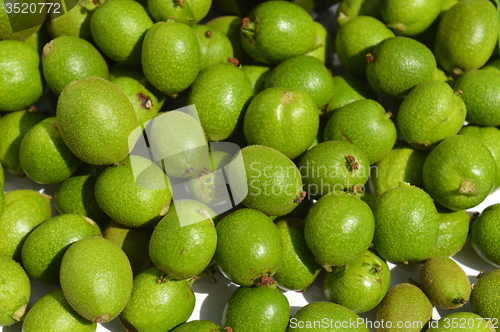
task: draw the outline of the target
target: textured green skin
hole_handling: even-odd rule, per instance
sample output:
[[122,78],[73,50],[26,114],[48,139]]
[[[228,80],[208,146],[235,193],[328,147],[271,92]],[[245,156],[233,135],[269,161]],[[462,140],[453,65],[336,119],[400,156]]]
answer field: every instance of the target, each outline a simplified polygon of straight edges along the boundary
[[140,65],[143,40],[146,33],[154,24],[145,9],[138,2],[130,0],[109,0],[97,8],[92,15],[90,25],[92,36],[99,49],[109,57],[117,62],[129,65]]
[[61,36],[46,44],[43,50],[42,63],[44,77],[51,90],[57,97],[69,83],[92,76],[107,79],[109,75],[107,63],[96,48],[86,40],[77,37],[69,36]]
[[421,84],[413,89],[402,102],[397,117],[397,122],[402,138],[416,149],[426,149],[444,139],[455,135],[459,132],[463,125],[467,112],[464,102],[458,93],[455,93],[449,85],[443,82],[434,81],[430,81]]
[[94,188],[97,177],[89,174],[76,174],[59,185],[56,192],[54,200],[58,212],[62,214],[79,214],[88,217],[101,225],[103,225],[110,220],[110,219],[100,207],[95,199]]
[[183,23],[191,26],[195,24],[194,20],[194,16],[188,1],[183,1],[181,6],[177,1],[146,0],[147,4],[148,11],[155,22],[166,21],[171,17],[173,17],[177,23]]
[[116,163],[124,159],[129,154],[129,136],[138,124],[134,109],[127,97],[117,86],[101,78],[91,77],[72,83],[66,87],[59,97],[56,116],[60,133],[65,143],[76,156],[87,163],[97,165],[108,165]]
[[185,24],[170,21],[166,22],[159,22],[149,29],[144,39],[142,55],[142,67],[145,75],[149,82],[159,90],[169,95],[175,96],[180,92],[188,88],[194,81],[198,74],[200,66],[200,53],[198,40],[192,29]]
[[67,13],[45,23],[48,31],[52,38],[56,38],[62,36],[73,36],[88,40],[92,40],[90,25],[92,15],[97,6],[90,0],[80,0],[78,4]]
[[221,272],[230,280],[242,286],[251,286],[259,282],[259,276],[273,276],[283,263],[283,248],[280,235],[274,224],[269,218],[259,211],[248,209],[242,209],[229,214],[218,223],[216,228],[217,232],[217,248],[214,256]]
[[0,100],[0,111],[16,111],[27,107],[33,104],[42,96],[44,87],[42,74],[40,68],[40,57],[37,51],[27,44],[19,41],[11,40],[0,41],[0,66],[2,69],[2,74],[0,80],[0,89],[2,93]]
[[430,256],[430,258],[437,257],[441,257],[445,256],[450,257],[456,254],[464,245],[468,236],[471,217],[466,210],[452,211],[438,205],[436,206],[439,216],[439,234],[438,239]]
[[379,198],[375,204],[373,212],[375,219],[375,233],[373,242],[378,253],[386,260],[395,263],[417,262],[428,258],[433,249],[438,238],[439,230],[439,217],[435,206],[429,195],[422,190],[416,187],[412,187],[406,184],[401,184],[398,188],[394,188],[387,191]]
[[340,5],[337,12],[337,23],[340,27],[350,20],[356,17],[361,16],[369,16],[381,20],[380,7],[380,0],[344,0]]
[[74,173],[83,162],[74,155],[65,144],[60,135],[55,117],[50,117],[37,124],[27,132],[22,141],[19,151],[19,155],[20,165],[26,175],[36,182],[46,184],[51,184],[58,183],[67,179]]
[[[426,295],[417,287],[407,283],[397,285],[389,291],[384,299],[381,303],[377,312],[377,321],[381,321],[382,319],[386,322],[391,321],[393,328],[388,328],[386,324],[384,327],[376,330],[380,332],[390,331],[407,332],[419,332],[432,316],[433,307]],[[403,328],[399,329],[395,328],[398,322],[410,322],[413,328]],[[416,322],[421,322],[421,327],[416,326]]]
[[0,326],[9,326],[23,319],[25,313],[24,311],[23,316],[19,317],[15,313],[24,306],[27,306],[31,295],[31,288],[29,279],[26,273],[18,263],[4,255],[0,254],[0,268],[2,272],[0,276]]
[[[368,159],[362,151],[357,147],[345,141],[327,141],[319,144],[308,150],[297,165],[302,175],[304,183],[304,189],[310,196],[323,195],[338,190],[350,189],[356,185],[363,187],[367,181],[370,174],[370,165]],[[349,170],[347,159],[348,156],[353,156],[359,168],[356,170]],[[316,189],[314,194],[312,191],[313,187]]]
[[233,331],[248,332],[254,331],[271,332],[284,332],[287,327],[290,314],[289,303],[286,297],[279,291],[266,287],[239,287],[232,295],[225,307],[222,317],[222,326],[232,328]]
[[5,180],[3,167],[0,163],[0,186],[2,186],[3,187],[5,183]]
[[[16,26],[21,27],[26,25],[24,24],[28,18],[26,17],[26,13],[21,12],[16,14],[17,13],[12,12],[9,20],[9,16],[6,12],[5,4],[9,3],[12,5],[17,2],[13,1],[4,1],[0,6],[0,40],[4,39],[13,40],[19,40],[23,41],[27,39],[40,29],[41,25],[44,21],[46,17],[46,12],[43,11],[29,14],[29,19],[32,23],[37,24],[35,23],[41,24],[31,28],[13,33],[12,26]],[[27,3],[29,7],[30,3],[38,3],[37,1],[33,0],[32,1],[20,2],[23,3]],[[24,6],[19,6],[24,9]]]
[[50,200],[50,196],[44,195],[32,190],[16,190],[5,193],[5,209],[4,213],[0,219],[0,254],[3,254],[17,261],[21,261],[21,251],[24,242],[29,235],[37,226],[51,218]]
[[136,275],[151,265],[151,261],[149,255],[149,243],[152,232],[152,228],[129,228],[111,220],[103,232],[104,238],[114,243],[124,251],[130,262],[134,275]]
[[186,1],[189,5],[194,18],[194,22],[195,24],[202,20],[208,13],[210,9],[212,4],[212,0],[186,0]]
[[306,243],[311,253],[315,256],[315,260],[329,272],[332,266],[339,266],[353,263],[367,250],[371,243],[374,235],[375,222],[373,214],[369,206],[362,201],[352,196],[340,193],[331,193],[322,197],[311,209],[307,217],[304,230],[304,235]]
[[56,217],[42,224],[31,233],[23,244],[22,253],[22,262],[28,274],[39,281],[49,284],[59,285],[59,272],[62,259],[65,252],[73,243],[81,239],[94,236],[102,236],[99,226],[91,220],[75,214],[65,214]]
[[77,314],[71,307],[65,298],[61,290],[55,290],[39,299],[30,311],[23,322],[22,331],[25,332],[58,332],[62,331],[83,332],[95,332],[98,324],[90,322]]
[[[3,183],[0,182],[0,218],[1,218],[4,212],[5,208],[5,198],[4,187]],[[2,168],[1,166],[0,164],[0,168]]]
[[129,66],[121,64],[116,64],[110,68],[109,81],[114,83],[115,80],[121,77],[128,77],[137,80],[141,84],[147,86],[147,81],[142,70],[141,66]]
[[245,65],[240,68],[248,77],[252,85],[255,95],[256,95],[265,89],[265,83],[267,77],[271,71],[269,67],[261,65]]
[[353,102],[335,111],[330,118],[325,128],[323,136],[324,141],[336,140],[349,142],[360,148],[368,159],[369,163],[373,164],[381,160],[393,147],[396,141],[397,135],[396,127],[391,119],[391,113],[386,113],[385,109],[376,101],[368,99]]
[[283,246],[283,263],[276,273],[275,277],[279,287],[286,290],[301,291],[305,291],[308,286],[312,284],[321,270],[321,266],[314,260],[314,256],[309,250],[306,244],[304,236],[304,222],[299,219],[290,218],[277,221],[276,225],[280,234]]
[[161,156],[163,161],[162,166],[167,175],[179,178],[187,178],[197,173],[204,167],[209,155],[206,139],[200,124],[195,118],[185,113],[178,111],[172,111],[155,118],[152,123],[149,138],[152,151],[154,156]]
[[[270,147],[279,151],[289,158],[293,159],[299,156],[307,150],[317,137],[319,126],[319,114],[314,98],[306,92],[299,88],[275,87],[269,87],[257,95],[251,102],[244,116],[243,128],[246,141],[251,145],[257,144]],[[269,80],[269,75],[266,81],[266,87]],[[315,61],[319,60],[309,57]]]
[[213,322],[206,320],[194,320],[196,321],[191,321],[183,324],[171,331],[174,332],[226,332],[217,324]]
[[[422,175],[425,189],[437,203],[451,210],[461,210],[471,208],[479,204],[488,196],[495,184],[497,174],[495,161],[490,151],[478,140],[472,137],[465,135],[457,135],[446,139],[438,145],[435,149],[431,151],[424,164]],[[468,194],[459,192],[463,181],[467,179],[472,180],[476,189],[475,193]]]
[[[495,330],[491,325],[492,323],[486,320],[482,320],[481,316],[468,312],[456,312],[443,317],[438,321],[438,326],[430,328],[426,331],[431,332],[463,332],[465,328],[471,332],[494,332]],[[474,323],[471,323],[473,319]],[[452,327],[458,325],[458,327]]]
[[[129,302],[122,313],[123,317],[139,331],[161,332],[165,331],[169,331],[178,325],[185,322],[189,318],[193,311],[195,306],[195,295],[186,280],[170,280],[159,270],[155,267],[151,267],[135,277],[133,287],[132,294]],[[164,314],[169,312],[176,313],[172,315]]]
[[427,156],[426,152],[416,150],[410,146],[403,140],[398,140],[391,151],[384,156],[371,170],[371,179],[377,196],[381,195],[389,189],[397,187],[400,182],[405,182],[420,188],[423,188],[422,171],[423,165]]
[[[166,99],[166,96],[152,87],[148,89],[142,83],[135,79],[130,77],[118,77],[112,81],[129,99],[133,106],[138,120],[138,124],[141,125],[155,117],[161,109]],[[145,105],[148,97],[152,105],[153,106]]]
[[381,22],[373,17],[365,16],[359,16],[349,21],[338,30],[335,40],[335,46],[339,59],[343,66],[351,73],[360,77],[364,77],[366,72],[367,64],[366,55],[372,51],[382,41],[395,36],[393,32],[389,29]]
[[496,319],[497,325],[500,320],[500,310],[498,306],[500,299],[500,294],[498,290],[500,286],[500,269],[481,275],[475,283],[472,291],[470,300],[472,311],[482,317]]
[[500,268],[500,244],[498,240],[500,233],[499,220],[500,222],[500,204],[494,204],[484,210],[476,221],[472,224],[471,231],[471,235],[470,239],[472,246],[479,256],[489,263],[494,265]]
[[[97,179],[95,186],[95,197],[97,202],[104,212],[114,220],[128,227],[142,227],[149,226],[157,222],[161,218],[164,207],[169,205],[172,199],[172,195],[168,183],[168,179],[161,169],[149,160],[139,156],[131,155],[116,165],[105,169]],[[140,169],[147,170],[139,176],[146,176],[148,188],[145,188],[139,184],[139,177],[135,178],[134,170]]]
[[43,27],[35,33],[26,40],[25,39],[25,43],[29,45],[35,49],[39,53],[37,54],[42,55],[43,47],[50,41],[50,37],[45,26],[41,26]]
[[73,309],[79,314],[90,321],[104,323],[110,321],[118,315],[126,306],[131,294],[133,278],[131,266],[125,253],[117,246],[111,242],[101,237],[90,237],[75,242],[65,253],[62,260],[60,274],[61,286],[65,297]]
[[413,36],[420,34],[430,27],[440,13],[443,1],[444,0],[421,0],[417,1],[411,0],[381,0],[380,13],[384,22],[398,35]]
[[200,50],[200,70],[204,69],[211,65],[222,62],[225,63],[228,59],[233,57],[233,50],[231,42],[224,33],[204,25],[196,25],[192,28],[198,39]]
[[289,213],[299,204],[302,191],[302,179],[299,171],[293,162],[277,150],[268,147],[257,145],[244,147],[237,156],[243,158],[242,162],[232,162],[228,168],[228,177],[231,188],[236,198],[248,207],[258,210],[269,216],[281,216]]
[[334,88],[331,74],[321,61],[313,57],[305,55],[287,59],[274,68],[267,77],[265,85],[266,88],[274,87],[278,87],[301,90],[306,92],[312,97],[318,108],[325,106],[331,98],[334,92]]
[[[188,279],[196,276],[203,272],[209,264],[215,253],[217,242],[217,234],[214,223],[211,219],[216,217],[216,213],[204,204],[193,200],[182,200],[174,202],[169,211],[156,226],[150,240],[149,251],[152,262],[171,279]],[[177,211],[181,211],[182,220],[180,220]],[[205,212],[213,218],[207,219]]]
[[455,84],[455,82],[452,76],[444,71],[438,67],[436,70],[436,72],[434,74],[433,80],[435,81],[439,81],[447,83],[449,86],[453,88]]
[[435,45],[435,50],[436,58],[441,67],[448,72],[457,74],[482,67],[488,60],[492,54],[498,41],[499,27],[499,17],[494,5],[490,1],[484,0],[466,0],[460,2],[451,8],[443,15],[438,28]]
[[[291,320],[287,332],[306,332],[310,331],[321,332],[334,332],[338,331],[349,332],[369,332],[368,328],[363,323],[361,326],[357,325],[353,328],[346,327],[341,329],[335,328],[335,322],[344,322],[357,321],[360,317],[349,309],[337,304],[325,301],[316,302],[310,303],[297,311]],[[313,328],[314,321],[321,321],[326,318],[332,326],[318,328],[317,325]],[[303,327],[299,327],[299,325],[303,325]]]
[[494,159],[497,166],[497,174],[495,188],[498,188],[500,185],[500,129],[493,127],[482,127],[470,125],[462,128],[459,133],[460,134],[471,136],[476,138],[485,146],[489,149],[492,154]]
[[209,141],[220,141],[226,139],[241,130],[244,113],[247,108],[254,93],[251,83],[246,74],[237,67],[230,63],[219,64],[215,64],[201,71],[199,75],[192,85],[187,98],[187,105],[195,104],[198,112],[199,120]]
[[342,75],[340,76],[334,76],[332,80],[334,88],[333,90],[334,92],[328,104],[327,113],[328,118],[337,110],[346,105],[355,101],[365,99],[371,99],[375,100],[376,98],[375,94],[371,91],[367,85],[354,76],[348,75]]
[[456,309],[462,307],[469,299],[471,291],[471,285],[467,276],[460,266],[449,257],[437,257],[426,261],[422,267],[420,274],[420,281],[421,287],[433,304],[438,307],[444,309]]
[[391,96],[396,96],[407,93],[413,88],[425,82],[432,80],[437,67],[433,53],[423,44],[413,39],[406,37],[394,37],[382,41],[373,51],[374,60],[368,63],[366,70],[366,74],[369,84],[376,90],[381,93]]
[[500,59],[499,59],[488,62],[485,66],[484,65],[481,69],[494,71],[495,72],[499,74],[500,74]]
[[331,58],[332,52],[333,54],[334,47],[331,36],[325,28],[321,23],[315,21],[314,24],[316,32],[316,39],[315,44],[319,47],[305,54],[306,55],[319,59],[323,64],[328,65]]
[[240,38],[240,29],[242,25],[242,21],[241,17],[235,16],[219,16],[205,23],[206,26],[216,29],[226,34],[230,41],[233,47],[234,55],[240,62],[245,64],[252,61],[252,58],[247,54],[242,45]]
[[40,113],[25,110],[21,111],[18,111],[4,115],[0,119],[0,162],[7,170],[20,175],[24,174],[20,166],[19,151],[22,140],[28,131],[34,126],[46,117],[43,113]]
[[467,115],[466,120],[471,124],[483,126],[496,126],[500,125],[500,115],[497,113],[500,108],[500,75],[495,72],[486,70],[479,70],[466,73],[458,78],[454,87],[455,91],[463,91],[461,96],[467,108]]
[[270,1],[259,4],[247,15],[250,20],[250,24],[254,24],[254,28],[241,29],[240,34],[240,39],[245,51],[255,59],[266,64],[276,64],[295,56],[304,54],[312,50],[315,45],[316,33],[314,22],[308,12],[299,6],[293,3],[285,1]]
[[373,251],[367,250],[362,256],[352,263],[345,266],[334,267],[331,272],[325,275],[323,286],[323,290],[326,298],[330,301],[344,306],[359,314],[366,312],[376,307],[383,299],[389,289],[390,281],[390,271],[386,261]]

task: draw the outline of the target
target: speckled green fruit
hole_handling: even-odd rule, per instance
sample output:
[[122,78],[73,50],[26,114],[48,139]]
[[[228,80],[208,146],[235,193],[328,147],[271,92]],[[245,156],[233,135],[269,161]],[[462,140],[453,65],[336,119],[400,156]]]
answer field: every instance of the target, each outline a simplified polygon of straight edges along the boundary
[[234,197],[248,207],[252,208],[271,216],[278,216],[287,214],[293,210],[303,199],[302,192],[302,181],[300,173],[295,164],[283,154],[276,150],[271,148],[259,145],[253,145],[243,148],[234,158],[228,168],[228,178],[232,191]]
[[480,69],[495,71],[493,72],[500,73],[500,59],[496,59],[489,62],[484,66]]
[[470,239],[472,246],[479,256],[489,263],[494,265],[500,268],[500,244],[497,240],[500,235],[500,229],[499,225],[500,215],[500,204],[494,204],[485,209],[481,214],[478,219],[473,222],[471,229],[471,237]]
[[397,123],[403,139],[417,149],[426,149],[444,139],[457,134],[462,127],[467,113],[466,107],[459,93],[455,93],[449,85],[443,82],[430,81],[421,84],[413,89],[402,102],[397,117]]
[[144,8],[138,2],[130,0],[110,0],[99,6],[92,15],[90,25],[92,36],[99,49],[109,57],[117,62],[129,65],[137,65],[141,64],[142,43],[146,33],[154,24]]
[[343,0],[338,9],[336,19],[337,17],[337,23],[340,27],[350,20],[356,17],[361,16],[369,16],[381,20],[380,9],[380,0]]
[[241,126],[244,113],[253,95],[253,90],[250,81],[244,72],[234,65],[225,61],[227,63],[215,64],[201,71],[192,85],[188,95],[187,102],[188,105],[194,104],[198,113],[199,119],[209,141],[220,141],[226,139],[241,130]]
[[380,12],[383,21],[398,35],[411,36],[417,35],[425,31],[434,21],[440,13],[443,0],[422,0],[418,1],[406,0],[381,0]]
[[273,276],[278,270],[283,263],[283,248],[280,235],[275,225],[269,218],[259,211],[248,209],[242,209],[229,214],[218,223],[216,228],[217,232],[217,247],[215,255],[215,259],[221,272],[230,280],[242,286],[251,286],[260,282],[260,278]]
[[286,290],[301,291],[305,291],[308,286],[312,284],[321,270],[321,266],[314,260],[314,256],[307,247],[304,236],[304,221],[290,218],[288,219],[280,220],[276,222],[276,226],[280,234],[283,246],[283,263],[276,273],[275,277],[280,287]]
[[29,279],[26,273],[19,264],[7,256],[0,254],[0,268],[2,272],[0,276],[0,301],[1,305],[0,318],[0,326],[9,326],[24,319],[27,311],[27,308],[31,293],[31,288]]
[[148,10],[151,14],[152,17],[155,22],[166,21],[171,18],[174,18],[176,22],[187,24],[192,26],[202,20],[207,14],[211,6],[212,2],[211,0],[183,0],[179,1],[175,0],[167,1],[149,0],[147,3]]
[[431,258],[436,257],[441,257],[445,256],[450,257],[454,255],[462,249],[468,237],[471,217],[465,210],[453,211],[449,210],[438,205],[436,205],[439,216],[439,232],[438,239],[429,257]]
[[373,17],[365,16],[359,16],[349,21],[340,28],[335,39],[335,46],[339,59],[343,66],[351,73],[357,76],[364,77],[366,72],[367,62],[366,55],[371,52],[378,44],[384,40],[395,36],[393,32],[389,29],[381,22]]
[[265,84],[267,77],[271,71],[269,67],[261,65],[244,65],[240,68],[248,77],[252,85],[255,95],[256,95],[265,89]]
[[327,113],[327,118],[329,118],[335,111],[348,104],[358,100],[367,99],[371,99],[375,100],[376,98],[375,94],[371,91],[367,85],[354,76],[348,75],[342,75],[340,76],[334,76],[332,79],[334,87],[334,92],[328,104]]
[[335,191],[350,190],[355,186],[363,187],[367,181],[370,174],[370,167],[369,160],[361,150],[354,145],[344,141],[328,141],[316,145],[306,152],[297,165],[303,178],[304,184],[304,190],[311,196],[322,195]]
[[267,77],[265,85],[266,88],[275,87],[280,87],[290,89],[298,89],[306,92],[312,97],[318,108],[324,107],[328,102],[334,92],[334,88],[331,74],[321,61],[315,58],[304,55],[287,59],[274,68]]
[[[339,331],[338,326],[344,322],[355,322],[361,319],[359,316],[347,308],[331,302],[321,301],[310,303],[300,309],[291,317],[287,332],[305,332],[314,330],[316,332],[332,332]],[[369,331],[364,322],[351,326],[344,324],[343,332],[367,332]],[[319,327],[318,324],[314,325],[316,321],[326,321],[328,323]]]
[[[4,212],[5,208],[5,198],[4,187],[3,183],[0,182],[0,218],[1,218]],[[1,169],[1,164],[0,167]]]
[[449,86],[453,88],[455,84],[455,82],[452,76],[444,71],[438,67],[437,68],[434,74],[433,80],[447,83]]
[[284,332],[287,327],[290,314],[289,304],[287,299],[280,291],[265,287],[239,287],[232,295],[225,307],[222,317],[222,326],[231,328],[234,331],[249,332],[257,330],[265,332]]
[[164,93],[175,97],[180,92],[185,90],[193,83],[197,76],[200,68],[200,53],[198,40],[193,30],[187,25],[170,20],[166,22],[159,22],[149,29],[144,39],[142,51],[142,68],[147,79],[151,84]]
[[165,95],[157,90],[153,87],[146,87],[137,80],[130,77],[118,77],[112,81],[128,98],[134,107],[135,112],[138,120],[138,124],[141,125],[155,117],[161,109],[166,99]]
[[448,72],[458,75],[466,71],[482,67],[488,60],[492,54],[498,41],[499,27],[499,17],[495,7],[490,1],[484,0],[466,0],[460,2],[451,8],[445,13],[440,22],[437,33],[435,45],[435,52],[438,63]]
[[215,29],[213,29],[205,25],[196,25],[192,27],[198,39],[200,50],[200,70],[217,63],[226,62],[229,58],[233,58],[233,50],[231,42],[225,34]]
[[[253,9],[244,20],[240,35],[241,42],[245,51],[255,59],[266,64],[275,64],[295,56],[304,54],[310,51],[314,48],[316,34],[314,22],[308,12],[299,6],[293,3],[285,1],[269,1],[260,4]],[[276,29],[277,24],[282,28]]]
[[399,330],[410,332],[419,332],[432,316],[433,307],[426,295],[417,287],[408,283],[404,283],[397,285],[389,291],[379,307],[377,313],[377,321],[382,321],[382,318],[386,323],[383,328],[376,329],[380,332],[395,331],[388,326],[394,327],[401,322],[407,327]]
[[112,220],[106,227],[103,232],[104,238],[115,244],[122,249],[129,259],[134,275],[136,275],[150,266],[151,262],[149,255],[149,242],[153,229],[148,227],[140,228],[130,228],[122,225]]
[[487,147],[493,156],[495,160],[497,167],[497,174],[495,188],[500,187],[500,129],[493,127],[482,127],[470,125],[462,128],[459,133],[460,134],[471,136],[477,138],[483,145]]
[[76,312],[88,320],[97,323],[105,323],[110,321],[118,315],[125,307],[129,300],[132,289],[133,275],[127,256],[120,248],[111,242],[101,237],[90,237],[78,241],[71,245],[64,255],[61,263],[60,278],[61,286],[65,297]]
[[180,326],[176,328],[171,332],[225,332],[219,325],[213,322],[206,320],[194,320],[196,321],[191,321],[180,325]]
[[106,62],[97,49],[87,41],[78,37],[68,36],[61,36],[49,42],[43,49],[42,64],[44,76],[52,92],[58,96],[69,83],[89,77],[93,76],[108,79],[109,74]]
[[413,88],[425,82],[433,80],[434,73],[437,67],[433,53],[423,44],[413,39],[405,37],[394,37],[383,41],[375,48],[371,54],[367,55],[368,64],[366,68],[366,74],[369,84],[376,90],[381,93],[391,96],[396,96],[407,93]]
[[148,83],[140,66],[129,66],[122,64],[116,64],[110,68],[109,77],[109,81],[112,82],[121,77],[128,77],[134,79],[146,87]]
[[321,23],[315,21],[314,23],[316,34],[315,49],[305,54],[305,55],[310,56],[316,58],[326,65],[329,65],[330,63],[334,47],[331,36],[325,28]]
[[330,273],[332,266],[338,266],[352,263],[360,257],[369,247],[373,239],[375,223],[372,211],[368,205],[359,199],[350,195],[334,193],[333,192],[322,197],[311,209],[307,216],[304,231],[305,240],[308,247],[314,256],[316,261]]
[[386,261],[373,251],[367,250],[364,254],[355,261],[344,266],[334,267],[331,272],[325,274],[323,289],[325,295],[328,300],[346,307],[359,314],[366,312],[376,307],[383,299],[389,289],[390,281],[390,271]]
[[63,214],[43,223],[32,232],[23,244],[22,253],[22,257],[23,265],[30,276],[44,283],[58,285],[59,283],[59,272],[62,259],[65,252],[73,243],[81,239],[94,236],[102,236],[99,226],[89,218],[74,214]]
[[383,158],[392,148],[396,141],[397,135],[396,128],[391,119],[392,114],[388,112],[375,100],[366,99],[356,101],[344,106],[333,113],[326,126],[323,134],[324,141],[337,140],[342,141],[346,141],[353,144],[362,150],[367,158],[370,164],[374,164]]
[[0,163],[0,186],[4,187],[5,181],[3,166]]
[[433,249],[438,238],[439,228],[439,217],[435,206],[428,194],[421,189],[409,185],[402,182],[399,187],[388,190],[378,199],[374,207],[373,213],[375,218],[375,233],[373,242],[378,253],[386,260],[395,263],[417,262],[428,258]]
[[[193,311],[195,306],[195,295],[186,280],[169,280],[160,270],[155,267],[151,267],[137,275],[134,280],[132,293],[129,301],[120,318],[123,324],[130,330],[131,326],[140,331],[144,330],[155,331],[169,331],[178,325],[185,322],[189,318]],[[165,312],[175,312],[175,315],[166,315]]]
[[483,126],[496,126],[500,125],[500,116],[497,111],[500,110],[500,75],[492,71],[484,70],[476,70],[464,74],[459,77],[454,88],[459,94],[461,91],[461,96],[467,108],[467,115],[466,120],[471,124]]
[[55,332],[67,331],[80,332],[95,332],[98,324],[86,320],[75,312],[64,297],[62,290],[56,290],[47,294],[37,301],[30,311],[28,313],[23,323],[22,330],[24,332]]
[[65,180],[71,176],[83,162],[76,157],[66,146],[61,137],[57,125],[56,117],[50,117],[37,124],[27,132],[22,141],[19,151],[20,166],[29,177],[36,182],[46,184],[58,183]]
[[426,261],[422,267],[420,273],[420,282],[422,289],[426,294],[434,305],[443,309],[456,309],[462,307],[469,299],[471,291],[471,285],[467,276],[460,266],[449,257],[437,257]]
[[435,149],[431,151],[424,164],[423,171],[423,180],[425,189],[437,203],[451,210],[461,210],[471,208],[481,203],[489,194],[495,184],[497,174],[495,161],[491,153],[478,139],[465,135],[457,135],[446,139],[439,144]]
[[[125,158],[129,152],[129,136],[138,124],[134,109],[127,97],[117,86],[101,78],[90,77],[72,83],[65,88],[58,99],[56,115],[59,131],[65,143],[76,156],[87,163],[97,165],[108,165],[116,163]],[[102,119],[115,119],[112,121],[106,121]]]
[[2,254],[21,262],[21,252],[24,242],[31,232],[39,225],[51,218],[50,200],[50,196],[31,190],[16,190],[5,193],[5,209],[4,213],[0,219],[0,255]]
[[494,319],[498,322],[500,319],[500,309],[498,305],[500,298],[500,294],[498,290],[500,286],[500,270],[497,270],[485,273],[480,276],[475,283],[472,291],[470,300],[472,311],[482,317]]
[[[16,12],[14,4],[17,2],[13,1],[4,1],[0,6],[0,40],[4,39],[11,40],[19,40],[24,41],[39,30],[46,17],[46,11],[42,10],[42,11],[35,10],[31,12],[27,9],[34,4],[38,3],[34,0],[23,2],[18,4],[20,10]],[[20,5],[25,2],[28,5]],[[6,12],[10,10],[10,14]],[[25,15],[29,13],[28,16]]]
[[0,111],[16,111],[27,107],[33,104],[42,96],[44,88],[42,74],[40,68],[40,57],[37,51],[27,44],[19,41],[11,40],[2,40],[0,43],[0,65],[1,69],[0,90]]
[[459,332],[464,330],[464,327],[466,327],[468,331],[475,332],[490,332],[495,331],[492,322],[484,319],[480,316],[473,313],[467,312],[456,312],[443,317],[437,322],[437,325],[433,325],[431,328],[426,331],[431,332]]
[[[308,149],[314,141],[317,135],[319,126],[319,115],[314,98],[306,92],[298,88],[276,87],[269,87],[257,95],[251,102],[244,116],[243,128],[245,137],[248,143],[252,145],[256,144],[270,147],[279,151],[289,158],[292,159],[296,158]],[[273,71],[265,82],[267,86]],[[311,60],[318,61],[317,59],[311,58]]]
[[5,115],[0,118],[0,161],[4,168],[20,176],[24,175],[20,163],[19,156],[19,152],[22,141],[27,132],[34,126],[46,117],[43,113],[35,112],[31,110],[24,110],[10,113]]
[[73,36],[88,40],[92,40],[90,25],[91,17],[97,6],[90,0],[80,0],[77,5],[70,10],[65,14],[46,22],[46,27],[51,37],[56,38],[62,36]]
[[205,23],[206,26],[224,33],[229,39],[232,45],[235,59],[236,58],[242,63],[246,64],[246,63],[251,61],[251,58],[246,52],[243,48],[240,38],[240,29],[242,25],[242,21],[241,17],[235,16],[219,16]]

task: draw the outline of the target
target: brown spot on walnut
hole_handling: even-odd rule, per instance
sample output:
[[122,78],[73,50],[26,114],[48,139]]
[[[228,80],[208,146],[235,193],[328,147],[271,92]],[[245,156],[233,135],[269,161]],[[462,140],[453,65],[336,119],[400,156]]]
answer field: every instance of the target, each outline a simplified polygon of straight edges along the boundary
[[354,157],[350,155],[346,157],[349,159],[350,165],[354,170],[358,170],[359,169],[359,165],[356,161]]
[[206,30],[205,34],[206,38],[210,38],[212,36],[213,32],[210,30]]
[[239,60],[233,57],[228,57],[227,61],[228,60],[231,63],[236,66],[239,66]]
[[366,55],[367,63],[370,63],[374,61],[375,59],[373,55],[369,53],[369,54]]
[[303,191],[299,194],[300,195],[295,198],[294,203],[300,203],[305,199],[306,195],[306,191]]
[[145,108],[148,110],[152,108],[154,106],[152,100],[149,96],[147,96],[142,93],[138,93],[136,96],[138,100],[140,103],[140,108]]
[[28,107],[28,111],[31,112],[35,112],[37,111],[37,107],[33,105],[32,105]]
[[180,6],[182,6],[183,2],[183,0],[176,0],[176,3]]
[[261,275],[259,285],[264,286],[269,286],[274,284],[275,282],[275,280],[271,277],[265,275]]
[[223,329],[227,332],[233,332],[233,329],[230,327],[226,327]]
[[242,29],[247,27],[247,26],[250,21],[250,19],[245,17],[245,18],[242,19],[242,27],[241,27]]

